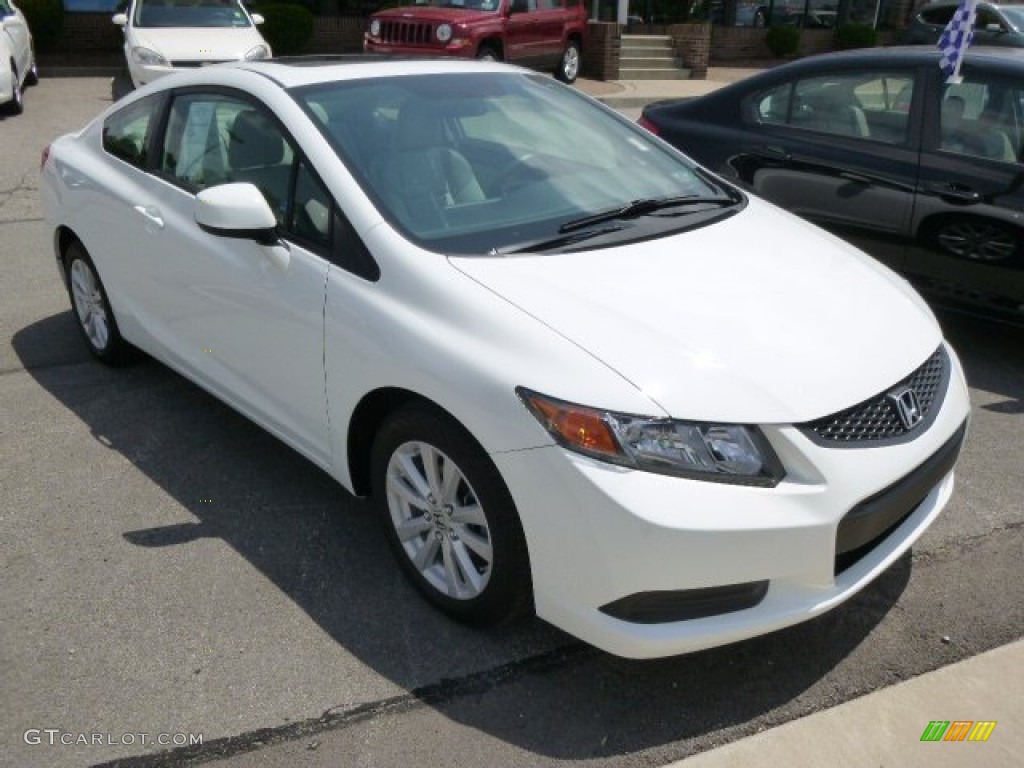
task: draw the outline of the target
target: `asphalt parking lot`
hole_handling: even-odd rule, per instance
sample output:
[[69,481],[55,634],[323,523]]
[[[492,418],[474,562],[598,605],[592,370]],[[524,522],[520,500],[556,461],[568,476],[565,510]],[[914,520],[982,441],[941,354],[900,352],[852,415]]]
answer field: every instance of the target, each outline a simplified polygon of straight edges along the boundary
[[660,765],[825,708],[1024,637],[1024,504],[1024,331],[953,315],[940,315],[947,334],[963,358],[971,385],[972,423],[953,502],[913,551],[857,598],[818,620],[759,639],[675,659],[637,663],[606,656],[536,620],[489,633],[456,626],[425,605],[403,580],[370,513],[311,464],[185,380],[152,360],[114,371],[92,361],[79,337],[46,240],[38,198],[38,157],[49,139],[83,124],[110,103],[108,79],[45,79],[27,92],[25,115],[0,119],[0,563],[0,765],[78,766],[128,758],[126,766],[219,759],[235,765],[405,766],[411,757],[430,766]]

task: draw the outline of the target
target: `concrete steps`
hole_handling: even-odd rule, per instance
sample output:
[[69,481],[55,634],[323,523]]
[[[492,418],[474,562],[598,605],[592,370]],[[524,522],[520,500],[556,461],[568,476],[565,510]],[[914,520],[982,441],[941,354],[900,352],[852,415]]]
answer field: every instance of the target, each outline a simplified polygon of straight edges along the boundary
[[635,35],[623,34],[621,40],[620,65],[619,77],[623,80],[666,80],[689,79],[691,71],[683,68],[676,54],[671,37],[658,35]]

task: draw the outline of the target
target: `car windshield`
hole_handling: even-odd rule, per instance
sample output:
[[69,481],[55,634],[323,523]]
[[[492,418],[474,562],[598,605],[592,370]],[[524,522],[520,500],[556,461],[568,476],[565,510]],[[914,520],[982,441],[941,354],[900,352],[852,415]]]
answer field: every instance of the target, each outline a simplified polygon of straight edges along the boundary
[[133,23],[136,28],[177,28],[196,27],[203,28],[246,27],[250,26],[250,19],[242,8],[238,0],[137,0],[134,8]]
[[1024,6],[999,6],[1007,20],[1018,30],[1024,29]]
[[666,234],[726,214],[740,199],[737,194],[624,118],[599,107],[571,89],[538,74],[448,73],[334,82],[294,89],[293,93],[388,220],[421,246],[443,253],[492,254],[528,249],[531,242],[543,250],[595,247]]

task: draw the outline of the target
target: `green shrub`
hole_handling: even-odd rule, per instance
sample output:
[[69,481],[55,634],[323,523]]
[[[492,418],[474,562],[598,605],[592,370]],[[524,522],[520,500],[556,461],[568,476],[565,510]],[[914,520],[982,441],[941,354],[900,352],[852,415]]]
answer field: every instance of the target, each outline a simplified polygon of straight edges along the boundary
[[28,23],[36,49],[45,51],[52,50],[63,29],[64,19],[63,0],[18,0],[17,5],[22,11]]
[[273,3],[260,6],[254,10],[265,18],[265,23],[260,27],[260,31],[270,45],[275,56],[299,53],[313,36],[313,14],[306,8],[300,5],[281,3]]
[[795,54],[799,48],[801,32],[799,28],[793,25],[770,26],[766,34],[766,44],[770,51],[778,58]]
[[878,43],[878,32],[869,24],[851,23],[840,26],[837,31],[837,44],[839,49],[850,49],[875,47]]

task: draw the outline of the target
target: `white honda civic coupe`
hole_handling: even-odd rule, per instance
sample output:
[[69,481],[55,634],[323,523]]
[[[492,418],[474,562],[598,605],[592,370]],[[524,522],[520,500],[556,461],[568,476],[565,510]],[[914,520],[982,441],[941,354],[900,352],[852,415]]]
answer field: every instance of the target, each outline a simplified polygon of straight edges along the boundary
[[631,658],[665,656],[735,641],[809,619],[839,605],[882,573],[933,523],[953,493],[953,469],[968,427],[969,401],[961,366],[928,308],[903,279],[843,242],[715,177],[638,126],[548,77],[493,62],[361,60],[269,61],[210,67],[159,79],[52,144],[43,156],[41,190],[51,243],[85,342],[100,361],[119,364],[138,347],[245,414],[326,471],[353,494],[372,496],[400,564],[425,597],[449,615],[478,625],[532,613],[602,649]]

